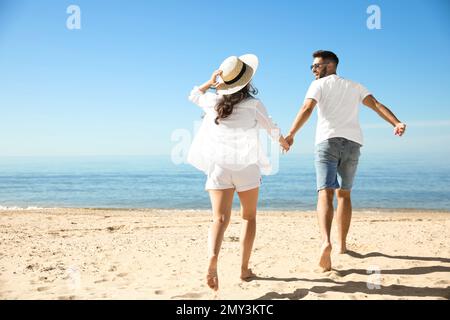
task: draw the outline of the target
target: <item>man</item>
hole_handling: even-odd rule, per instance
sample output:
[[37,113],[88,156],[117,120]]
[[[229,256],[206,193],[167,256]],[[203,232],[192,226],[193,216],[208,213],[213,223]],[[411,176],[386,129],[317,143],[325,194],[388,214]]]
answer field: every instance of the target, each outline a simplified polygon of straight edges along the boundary
[[313,63],[311,69],[316,79],[310,86],[307,92],[304,103],[297,115],[286,138],[287,142],[292,145],[294,141],[294,136],[309,118],[317,104],[318,110],[318,118],[315,142],[315,164],[318,195],[317,208],[320,231],[323,241],[320,254],[319,265],[323,271],[331,271],[331,245],[330,234],[334,211],[333,204],[334,193],[337,199],[338,252],[346,253],[346,238],[349,230],[352,213],[351,192],[353,182],[363,141],[362,133],[358,119],[359,107],[361,103],[369,107],[394,127],[394,134],[400,136],[404,134],[406,125],[398,120],[390,110],[376,99],[365,87],[358,83],[339,77],[336,73],[339,59],[333,52],[320,50],[313,53]]

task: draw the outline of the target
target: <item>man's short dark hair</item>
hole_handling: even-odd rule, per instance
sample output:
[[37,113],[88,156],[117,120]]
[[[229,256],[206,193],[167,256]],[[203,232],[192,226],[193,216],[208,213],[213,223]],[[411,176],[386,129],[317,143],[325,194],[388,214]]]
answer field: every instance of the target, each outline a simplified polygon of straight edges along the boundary
[[321,58],[327,61],[331,61],[335,63],[337,67],[339,60],[336,54],[330,51],[320,50],[313,52],[313,58]]

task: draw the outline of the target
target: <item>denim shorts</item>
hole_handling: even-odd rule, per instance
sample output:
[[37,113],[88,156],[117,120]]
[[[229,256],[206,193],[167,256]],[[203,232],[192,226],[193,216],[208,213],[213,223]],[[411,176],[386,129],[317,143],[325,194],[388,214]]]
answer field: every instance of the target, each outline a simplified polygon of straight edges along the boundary
[[328,139],[320,143],[315,146],[315,161],[317,190],[319,191],[323,189],[344,189],[351,190],[356,172],[360,153],[360,144],[344,138],[338,137]]

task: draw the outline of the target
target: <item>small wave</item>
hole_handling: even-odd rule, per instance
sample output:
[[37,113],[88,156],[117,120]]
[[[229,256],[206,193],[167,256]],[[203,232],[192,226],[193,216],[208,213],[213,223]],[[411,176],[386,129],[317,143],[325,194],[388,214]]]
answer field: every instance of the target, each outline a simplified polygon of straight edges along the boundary
[[1,206],[0,204],[0,210],[3,211],[21,211],[32,210],[36,210],[47,209],[47,208],[32,206],[25,207],[11,206]]

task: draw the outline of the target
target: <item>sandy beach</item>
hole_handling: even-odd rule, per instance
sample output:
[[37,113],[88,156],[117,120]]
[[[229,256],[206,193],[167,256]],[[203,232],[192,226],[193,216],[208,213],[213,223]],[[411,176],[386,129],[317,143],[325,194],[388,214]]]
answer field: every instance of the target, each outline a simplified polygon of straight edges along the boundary
[[[240,221],[239,213],[234,211],[231,223],[226,233],[219,263],[220,291],[215,296],[205,283],[207,233],[211,216],[209,211],[73,209],[0,210],[0,299],[245,299],[450,299],[450,213],[400,210],[388,212],[355,211],[348,241],[350,253],[342,255],[332,252],[333,270],[322,274],[316,269],[320,239],[315,213],[295,211],[266,211],[258,213],[258,228],[251,266],[258,277],[250,282],[239,281],[240,260],[239,247]],[[333,239],[337,233],[333,225]]]

